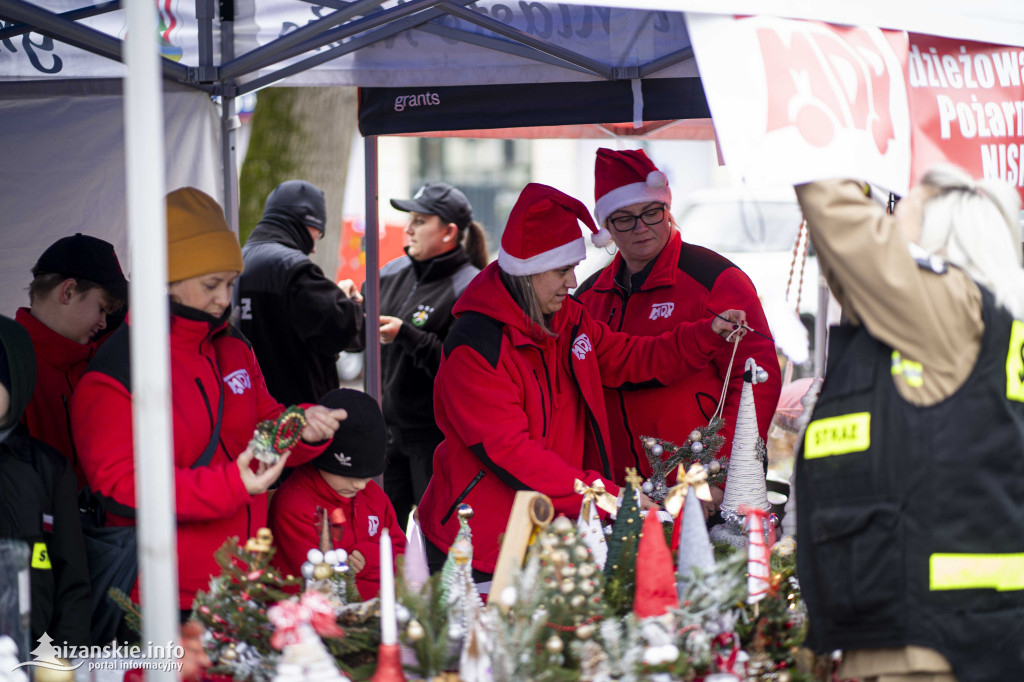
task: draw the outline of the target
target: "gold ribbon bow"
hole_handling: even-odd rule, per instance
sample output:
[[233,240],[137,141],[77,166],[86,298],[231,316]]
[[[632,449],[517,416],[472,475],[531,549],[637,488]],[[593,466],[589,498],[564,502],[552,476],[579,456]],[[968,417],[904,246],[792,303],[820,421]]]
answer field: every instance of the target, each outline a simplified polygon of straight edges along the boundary
[[590,519],[590,512],[591,504],[596,504],[596,506],[610,513],[615,513],[617,509],[617,497],[607,492],[604,482],[600,479],[595,479],[591,486],[587,486],[583,481],[576,479],[574,483],[574,489],[577,494],[583,495],[583,500],[581,510],[585,519]]
[[664,501],[664,507],[675,519],[682,512],[688,491],[692,486],[699,500],[712,501],[709,485],[707,481],[707,471],[703,465],[695,462],[691,466],[688,472],[684,473],[684,466],[680,464],[677,474],[677,485],[671,488]]

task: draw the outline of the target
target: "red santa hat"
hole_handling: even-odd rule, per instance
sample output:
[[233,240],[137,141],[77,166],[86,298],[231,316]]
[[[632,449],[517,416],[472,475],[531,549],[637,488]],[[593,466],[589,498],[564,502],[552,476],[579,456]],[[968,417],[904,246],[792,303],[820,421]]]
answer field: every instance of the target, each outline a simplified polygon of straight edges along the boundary
[[671,610],[679,607],[676,579],[672,556],[666,543],[661,524],[656,512],[649,511],[645,520],[636,558],[636,588],[634,602],[634,612],[638,618],[660,616]]
[[586,257],[586,249],[579,225],[580,220],[596,235],[599,231],[588,209],[578,200],[554,188],[538,183],[530,183],[522,191],[511,213],[501,239],[498,256],[498,264],[507,274],[519,276],[535,274],[577,263]]
[[628,150],[616,151],[600,147],[597,151],[595,163],[595,212],[598,224],[602,225],[610,214],[626,206],[641,203],[658,201],[664,203],[667,207],[671,207],[671,194],[666,175],[658,169],[642,150]]

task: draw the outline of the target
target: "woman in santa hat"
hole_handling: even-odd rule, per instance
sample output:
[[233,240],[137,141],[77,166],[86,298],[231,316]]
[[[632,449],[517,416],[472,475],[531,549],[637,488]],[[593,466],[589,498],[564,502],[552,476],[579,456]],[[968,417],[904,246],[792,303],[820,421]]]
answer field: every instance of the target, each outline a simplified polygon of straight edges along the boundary
[[607,242],[607,230],[598,230],[584,204],[552,187],[531,183],[521,193],[503,234],[497,262],[489,265],[472,281],[454,308],[457,319],[447,337],[435,386],[435,417],[445,438],[434,454],[434,472],[418,511],[432,570],[438,570],[459,528],[457,508],[464,503],[473,507],[474,573],[477,580],[487,580],[493,572],[516,490],[535,490],[550,496],[556,513],[576,518],[583,498],[574,491],[574,481],[602,481],[609,492],[617,495],[602,386],[647,383],[671,384],[702,368],[725,347],[727,335],[742,332],[746,314],[736,309],[677,327],[661,336],[635,337],[615,332],[592,318],[568,292],[577,285],[573,269],[586,256],[579,221],[592,230],[594,243]]
[[[644,478],[650,478],[652,470],[641,442],[641,436],[654,436],[676,443],[685,442],[693,428],[706,424],[719,407],[725,423],[719,432],[726,444],[717,455],[724,465],[730,458],[743,384],[744,360],[752,356],[759,366],[768,370],[768,381],[759,382],[754,396],[759,436],[765,440],[782,385],[774,343],[754,285],[746,274],[722,256],[706,248],[684,242],[671,216],[672,193],[666,177],[641,150],[614,150],[598,148],[595,160],[595,212],[598,223],[607,227],[618,251],[612,262],[580,285],[575,294],[590,314],[614,329],[636,335],[655,336],[675,327],[707,317],[709,310],[736,308],[745,310],[751,328],[760,333],[746,336],[732,363],[733,347],[725,348],[702,368],[672,386],[608,386],[605,391],[611,442],[620,472],[625,466],[636,467]],[[706,513],[713,513],[724,491],[712,485],[713,502],[704,503]],[[718,406],[724,384],[728,384],[723,406]]]

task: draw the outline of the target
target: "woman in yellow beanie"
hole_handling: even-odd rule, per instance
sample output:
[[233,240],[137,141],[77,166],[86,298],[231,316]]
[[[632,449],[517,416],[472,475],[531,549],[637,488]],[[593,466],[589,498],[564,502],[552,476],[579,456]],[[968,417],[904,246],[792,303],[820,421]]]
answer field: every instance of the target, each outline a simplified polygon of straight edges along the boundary
[[[279,476],[285,464],[298,465],[311,460],[327,446],[345,412],[320,406],[306,406],[307,425],[294,448],[271,467],[256,461],[248,445],[258,421],[278,418],[284,407],[270,396],[252,349],[228,324],[232,290],[243,265],[238,241],[227,225],[221,208],[211,197],[194,188],[182,188],[167,195],[168,274],[171,305],[170,343],[180,608],[186,617],[197,590],[207,588],[211,575],[219,572],[212,554],[229,537],[249,538],[268,522],[266,490]],[[79,457],[92,490],[102,500],[108,526],[134,525],[136,496],[132,438],[128,335],[124,326],[102,347],[79,385],[72,406],[72,428]]]

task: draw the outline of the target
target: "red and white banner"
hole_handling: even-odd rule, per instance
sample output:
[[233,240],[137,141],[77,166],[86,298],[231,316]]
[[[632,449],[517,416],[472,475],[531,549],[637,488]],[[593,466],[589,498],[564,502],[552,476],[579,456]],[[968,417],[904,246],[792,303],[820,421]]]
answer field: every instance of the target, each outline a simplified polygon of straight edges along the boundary
[[1024,48],[999,46],[910,33],[907,79],[912,125],[912,184],[934,163],[947,160],[963,167],[976,177],[997,178],[1015,185],[1024,199]]
[[933,162],[948,161],[962,166],[977,177],[1000,178],[1024,190],[1024,49],[900,32],[758,16],[740,17],[687,14],[687,24],[723,156],[738,181],[754,184],[798,183],[825,177],[858,177],[902,195]]

